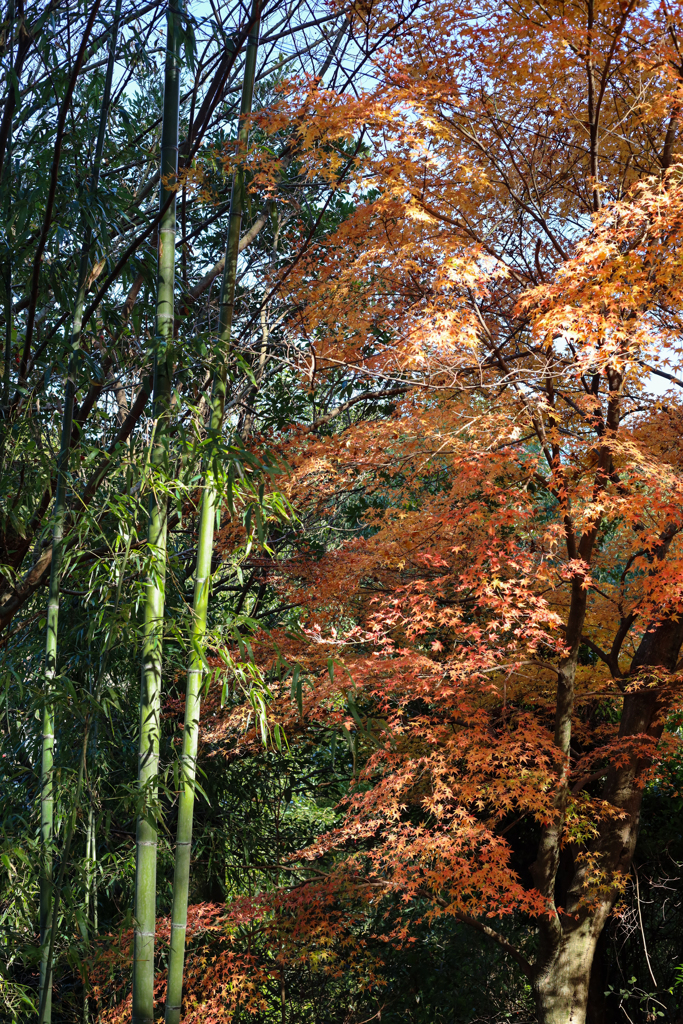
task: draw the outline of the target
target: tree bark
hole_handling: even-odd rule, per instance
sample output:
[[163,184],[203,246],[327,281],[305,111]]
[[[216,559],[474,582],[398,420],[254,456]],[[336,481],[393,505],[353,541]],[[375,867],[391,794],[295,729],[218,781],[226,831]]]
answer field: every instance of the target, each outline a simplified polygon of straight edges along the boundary
[[[671,617],[653,625],[645,632],[631,664],[627,683],[640,686],[625,693],[619,735],[620,740],[633,741],[626,761],[607,770],[601,797],[624,816],[605,820],[595,840],[582,851],[587,857],[575,857],[575,869],[567,890],[564,912],[540,923],[541,948],[533,983],[539,1024],[585,1024],[588,1015],[592,972],[597,946],[608,918],[620,893],[620,883],[630,871],[638,836],[643,793],[642,776],[651,763],[651,744],[660,738],[664,727],[662,711],[669,673],[675,670],[683,640],[683,619]],[[594,858],[612,885],[595,906],[586,895],[588,862]],[[600,1020],[595,1015],[599,1007],[590,1006],[590,1020]]]
[[587,917],[568,932],[563,931],[561,939],[553,951],[553,956],[539,972],[534,985],[539,1024],[584,1024],[587,1013],[591,968],[597,942],[597,920]]

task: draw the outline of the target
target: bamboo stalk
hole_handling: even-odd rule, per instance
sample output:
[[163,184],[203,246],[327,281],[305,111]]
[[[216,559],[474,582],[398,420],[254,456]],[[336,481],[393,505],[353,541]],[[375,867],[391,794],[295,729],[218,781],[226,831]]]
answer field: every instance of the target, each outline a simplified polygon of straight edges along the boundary
[[[48,952],[47,987],[43,994],[43,999],[47,1002],[53,962],[54,946],[60,902],[66,870],[69,862],[69,854],[75,831],[84,779],[87,766],[87,755],[91,729],[97,730],[97,721],[94,711],[89,710],[85,721],[76,787],[70,813],[68,817],[59,871],[55,886]],[[114,638],[114,632],[110,629],[105,644],[94,692],[95,703],[99,700],[101,685],[106,673],[110,653]],[[129,537],[124,556],[122,569],[119,579],[114,607],[114,621],[120,604],[124,576],[130,555],[131,542]],[[41,1001],[39,1008],[39,1020],[43,1019],[45,1004]],[[94,826],[93,824],[92,841],[94,851]],[[83,1006],[87,1011],[87,998]],[[90,837],[87,848],[90,849]]]
[[[10,367],[12,347],[12,327],[13,323],[12,308],[12,259],[9,222],[11,206],[12,168],[12,125],[10,119],[7,141],[7,149],[4,167],[4,173],[6,193],[6,214],[7,247],[5,273],[5,300],[6,304],[5,325],[5,336],[3,378],[3,400],[5,405],[9,405],[10,389]],[[9,41],[8,59],[10,68],[13,63],[13,41],[15,14],[15,0],[10,0],[7,16],[7,34]]]
[[59,907],[59,900],[69,859],[69,855],[75,829],[86,763],[89,738],[92,717],[90,714],[86,720],[76,787],[71,812],[68,819],[61,860],[55,888],[55,899],[50,911],[51,915],[48,932],[49,936],[47,948],[45,984],[43,988],[39,1006],[39,1022],[50,1020],[46,1013],[51,1012],[51,988],[54,947]]
[[[165,1015],[165,1024],[179,1024],[181,1010],[190,872],[201,689],[204,662],[203,641],[206,629],[218,492],[213,459],[208,457],[201,505],[191,633],[191,648],[186,687],[186,700],[180,772],[180,784],[173,892],[172,920]],[[233,175],[225,265],[221,291],[218,347],[219,361],[214,377],[210,422],[210,436],[217,441],[222,430],[235,295],[238,254],[244,197],[244,158],[248,142],[248,119],[251,114],[260,22],[260,0],[253,0],[251,17],[252,25],[246,53],[237,148],[237,160]]]
[[[60,575],[63,556],[63,542],[66,513],[67,474],[72,436],[77,360],[81,342],[82,325],[92,241],[92,229],[88,218],[85,223],[68,364],[59,454],[58,458],[53,531],[53,552],[48,593],[45,672],[45,699],[42,718],[41,771],[41,830],[42,858],[40,884],[40,931],[41,953],[39,989],[39,1024],[50,1024],[52,1007],[51,976],[54,939],[52,932],[52,848],[54,824],[54,791],[53,774],[54,752],[54,714],[51,701],[58,654],[58,623],[60,599]],[[109,47],[108,63],[89,192],[89,197],[94,198],[98,186],[111,92],[121,1],[117,0]]]
[[[98,730],[97,717],[93,716],[92,725],[92,755],[95,770],[91,769],[91,779],[88,788],[88,815],[86,827],[86,875],[85,920],[88,934],[96,935],[98,930],[97,881],[96,873],[97,867],[96,821],[92,784],[96,771]],[[104,677],[113,640],[111,629],[100,661],[99,670],[94,690],[95,700],[99,699],[101,684]],[[123,568],[119,577],[114,613],[118,610],[121,595],[123,579],[130,552],[130,537],[126,547]],[[83,1024],[89,1024],[90,1014],[88,987],[84,977],[83,994]],[[91,685],[91,695],[93,690]]]
[[[92,933],[97,936],[98,930],[98,898],[97,875],[97,823],[95,811],[94,793],[92,787],[89,790],[89,807],[88,826],[90,847],[88,869],[88,903],[92,910]],[[92,767],[93,778],[96,778],[98,746],[98,722],[95,718],[93,726],[92,749],[93,769]],[[98,680],[103,678],[108,656],[108,646],[103,655]],[[116,607],[118,608],[122,583],[120,578]],[[131,542],[129,537],[124,566],[127,562]]]
[[[150,807],[156,795],[159,753],[161,686],[167,538],[167,501],[163,493],[155,491],[153,482],[148,517],[148,542],[150,553],[150,566],[146,584],[141,690],[138,782],[147,808],[138,816],[136,835],[135,921],[132,1010],[132,1024],[154,1024],[154,960],[156,892],[157,830],[154,807]],[[178,0],[171,0],[168,7],[161,159],[160,210],[157,301],[157,320],[154,367],[154,434],[150,459],[153,472],[160,473],[167,467],[172,363],[171,353],[174,325],[174,295],[176,206],[175,191],[169,198],[168,185],[173,186],[177,177],[180,68],[178,50],[180,25]]]

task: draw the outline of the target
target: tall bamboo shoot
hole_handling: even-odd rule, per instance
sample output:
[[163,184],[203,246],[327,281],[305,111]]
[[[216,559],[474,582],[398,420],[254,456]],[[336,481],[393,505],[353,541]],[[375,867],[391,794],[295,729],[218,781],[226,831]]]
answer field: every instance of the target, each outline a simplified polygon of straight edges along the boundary
[[[147,808],[138,816],[136,838],[135,918],[132,1024],[154,1024],[154,961],[156,890],[157,829],[153,805],[158,771],[167,535],[167,500],[153,485],[149,503],[148,522],[149,570],[146,585],[141,690],[138,781]],[[159,234],[157,304],[154,364],[154,433],[150,460],[153,472],[164,473],[168,461],[168,423],[170,411],[174,306],[176,207],[174,186],[178,167],[178,131],[180,72],[179,61],[180,11],[177,0],[171,0],[167,14],[167,29],[161,159],[160,207],[162,212]]]
[[[218,496],[212,458],[207,459],[200,515],[191,636],[191,649],[186,688],[186,700],[181,764],[171,933],[165,1018],[166,1024],[180,1024],[189,886],[201,688],[204,661],[202,649],[207,620],[215,521]],[[251,112],[258,43],[260,0],[254,0],[251,17],[252,26],[246,53],[238,137],[237,161],[233,175],[225,265],[221,291],[218,347],[219,361],[214,377],[210,421],[210,435],[218,441],[222,429],[234,305],[237,266],[244,194],[244,157],[248,140],[248,119]]]
[[[51,1020],[51,950],[55,943],[51,935],[52,909],[52,850],[54,819],[54,792],[53,773],[54,751],[54,716],[51,703],[53,684],[57,665],[61,567],[63,558],[63,541],[66,516],[66,497],[69,456],[72,440],[74,404],[78,355],[81,343],[82,324],[92,243],[92,228],[88,219],[84,218],[85,226],[82,245],[65,392],[55,498],[53,534],[53,554],[48,592],[44,703],[42,719],[41,770],[41,828],[42,858],[40,884],[40,925],[41,955],[39,989],[39,1024],[48,1024]],[[109,47],[109,55],[89,192],[91,200],[96,194],[100,172],[111,92],[121,1],[117,0]]]

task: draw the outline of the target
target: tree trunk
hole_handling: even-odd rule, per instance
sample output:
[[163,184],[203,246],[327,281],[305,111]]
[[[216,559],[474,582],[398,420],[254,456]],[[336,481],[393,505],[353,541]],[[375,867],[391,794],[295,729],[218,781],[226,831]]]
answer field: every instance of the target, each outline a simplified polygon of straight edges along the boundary
[[[619,882],[630,870],[638,836],[643,792],[640,778],[651,762],[650,748],[634,746],[627,763],[608,770],[601,797],[624,816],[606,820],[596,839],[585,849],[588,859],[578,859],[564,902],[564,912],[540,923],[541,946],[539,960],[534,973],[534,988],[539,1024],[585,1024],[591,992],[591,977],[597,944],[620,890]],[[661,696],[667,682],[667,674],[675,669],[683,639],[683,619],[669,618],[645,632],[631,665],[628,682],[633,683],[643,672],[648,674],[642,688],[625,693],[619,735],[621,739],[658,740],[662,733]],[[587,907],[587,862],[595,857],[605,877],[614,880],[614,886],[596,906]],[[591,1006],[591,1019],[598,1008]]]
[[571,928],[564,928],[550,955],[539,964],[534,982],[534,992],[539,1024],[585,1024],[589,1002],[591,973],[595,950],[611,904],[608,906],[601,905],[597,913],[581,915],[578,921],[571,921]]

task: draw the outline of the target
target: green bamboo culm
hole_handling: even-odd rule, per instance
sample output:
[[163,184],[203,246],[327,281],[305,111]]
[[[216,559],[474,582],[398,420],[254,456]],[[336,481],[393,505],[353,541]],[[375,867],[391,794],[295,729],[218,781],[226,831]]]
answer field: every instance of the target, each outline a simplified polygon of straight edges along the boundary
[[[3,173],[5,193],[5,209],[7,240],[7,245],[5,271],[5,335],[3,377],[3,400],[5,405],[9,406],[10,386],[10,368],[12,349],[13,316],[12,311],[12,264],[10,219],[12,204],[12,127],[10,123],[7,141],[7,150]],[[8,63],[11,68],[13,62],[13,46],[15,15],[15,5],[14,0],[10,0],[7,11]]]
[[[60,900],[64,890],[64,883],[69,861],[69,856],[81,807],[81,796],[86,772],[91,729],[98,727],[95,708],[99,699],[102,682],[105,676],[110,652],[114,638],[114,631],[110,630],[107,637],[94,690],[94,707],[89,710],[85,720],[82,741],[81,755],[76,785],[72,800],[70,813],[65,815],[65,831],[59,870],[53,892],[51,930],[48,957],[48,979],[53,962],[54,943],[57,932],[57,925],[60,908]],[[114,607],[114,620],[120,604],[124,576],[130,553],[130,538],[126,549],[117,589]],[[84,1024],[87,1024],[88,1010],[88,992],[84,989]]]
[[143,808],[137,820],[136,843],[135,916],[132,1011],[132,1024],[154,1024],[154,964],[156,889],[157,829],[155,803],[159,753],[163,628],[167,547],[167,501],[164,495],[163,478],[168,472],[168,449],[174,321],[174,294],[176,211],[175,189],[178,167],[178,127],[179,115],[181,10],[178,0],[172,0],[168,8],[161,155],[160,212],[156,329],[154,360],[154,429],[150,461],[153,476],[148,516],[149,571],[146,579],[141,686],[138,780]]
[[[93,238],[90,218],[83,218],[84,227],[72,331],[69,341],[69,353],[56,483],[51,568],[48,594],[46,634],[45,684],[42,726],[40,789],[41,813],[40,930],[41,952],[39,990],[39,1024],[50,1024],[52,1008],[52,955],[55,937],[52,933],[53,915],[52,851],[54,824],[54,714],[52,704],[53,686],[57,665],[58,641],[58,622],[60,602],[60,576],[64,550],[64,535],[69,454],[72,443],[74,405],[78,356],[81,345],[82,322]],[[121,5],[121,0],[117,0],[110,38],[108,58],[93,165],[86,202],[93,203],[97,191],[109,110]]]
[[[191,635],[191,647],[186,687],[186,700],[180,772],[180,783],[173,891],[172,919],[165,1018],[166,1024],[179,1024],[181,1011],[190,871],[201,690],[204,667],[203,640],[206,631],[218,490],[213,457],[208,453],[200,514]],[[251,114],[260,24],[260,0],[254,0],[245,61],[236,162],[233,174],[225,264],[221,290],[217,365],[214,372],[210,417],[209,436],[218,445],[223,423],[232,328],[245,181],[244,160],[248,142],[248,121]]]

